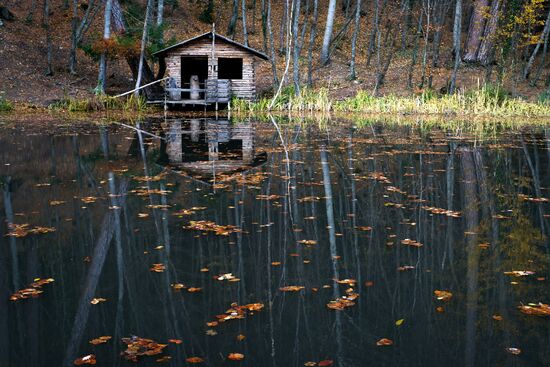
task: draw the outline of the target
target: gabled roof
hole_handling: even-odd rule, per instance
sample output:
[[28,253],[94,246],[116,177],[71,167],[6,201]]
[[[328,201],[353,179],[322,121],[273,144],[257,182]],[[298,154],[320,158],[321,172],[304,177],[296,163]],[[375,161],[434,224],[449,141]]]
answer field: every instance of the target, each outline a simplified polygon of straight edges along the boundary
[[[220,40],[224,42],[235,46],[253,54],[258,57],[265,60],[269,60],[268,56],[263,53],[252,48],[244,45],[231,39],[221,35],[217,33],[214,33],[216,40]],[[181,47],[193,42],[201,39],[206,38],[212,39],[213,32],[210,31],[178,43],[169,47],[163,49],[154,53],[153,55],[161,56],[170,50]]]

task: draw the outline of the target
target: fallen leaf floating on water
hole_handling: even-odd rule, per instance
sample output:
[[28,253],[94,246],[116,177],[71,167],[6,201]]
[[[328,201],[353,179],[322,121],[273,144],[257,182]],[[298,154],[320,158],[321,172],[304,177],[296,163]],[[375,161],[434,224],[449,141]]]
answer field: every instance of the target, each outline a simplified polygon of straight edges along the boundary
[[449,217],[452,217],[457,218],[461,216],[461,213],[456,211],[447,210],[442,208],[431,207],[427,206],[422,206],[422,210],[423,209],[432,213],[432,214],[445,215]]
[[186,290],[190,293],[194,293],[201,292],[202,290],[202,288],[200,287],[191,287]]
[[10,301],[17,301],[30,298],[35,298],[39,296],[43,292],[41,289],[43,285],[48,284],[54,282],[54,278],[47,278],[43,279],[39,278],[35,278],[33,283],[30,284],[28,288],[23,289],[19,290],[10,296]]
[[355,305],[355,301],[359,296],[358,294],[349,292],[347,295],[338,298],[335,300],[330,301],[327,305],[328,308],[331,309],[335,310],[340,311],[353,306]]
[[151,266],[150,271],[158,273],[163,273],[166,268],[164,264],[160,263],[155,263],[157,264],[152,264],[152,268]]
[[204,361],[205,360],[199,357],[188,357],[190,358],[186,358],[186,362],[193,364],[203,363]]
[[550,202],[550,198],[546,198],[542,197],[538,198],[532,197],[528,197],[528,196],[523,194],[519,194],[518,196],[521,200],[533,202],[538,203],[546,202]]
[[317,241],[315,240],[307,240],[306,239],[297,241],[299,243],[307,246],[311,246],[317,244]]
[[239,334],[238,336],[237,334],[237,339],[238,341],[242,341],[246,339],[245,335],[241,334]]
[[158,204],[149,204],[145,206],[145,207],[149,209],[155,209],[166,210],[170,208],[171,207],[170,205]]
[[184,284],[180,283],[174,283],[170,285],[172,286],[171,287],[176,291],[178,291],[187,287]]
[[356,227],[357,230],[364,231],[371,231],[372,229],[372,227],[368,226],[360,226]]
[[529,315],[538,316],[543,317],[550,316],[550,305],[541,303],[537,304],[521,305],[518,307],[522,313]]
[[320,200],[320,197],[312,196],[308,196],[310,197],[306,197],[298,199],[298,202],[302,203],[305,202],[316,202]]
[[137,362],[139,357],[146,356],[150,356],[157,355],[162,353],[167,344],[160,344],[151,339],[142,338],[135,336],[130,337],[132,338],[122,338],[122,342],[127,345],[127,349],[120,354],[126,359],[130,361]]
[[87,197],[85,197],[81,198],[81,201],[87,204],[91,203],[95,203],[93,202],[97,201],[97,197],[89,196]]
[[397,268],[399,269],[397,270],[402,271],[406,271],[413,270],[416,268],[413,266],[409,265],[405,265]]
[[393,345],[393,341],[390,339],[386,338],[383,338],[378,341],[377,341],[376,345],[379,346],[389,346]]
[[90,344],[95,345],[103,344],[110,340],[113,337],[109,336],[100,336],[99,338],[93,339],[89,341]]
[[220,275],[214,278],[217,279],[215,280],[222,281],[226,280],[232,282],[236,282],[240,281],[240,279],[235,277],[232,273],[228,273]]
[[49,202],[49,205],[52,206],[56,206],[61,205],[67,202],[65,201],[57,200],[53,200]]
[[342,279],[344,280],[332,279],[339,284],[346,284],[352,286],[353,286],[358,282],[354,279]]
[[312,361],[307,361],[309,362],[305,362],[304,365],[306,367],[313,367],[317,366],[317,363]]
[[168,362],[173,358],[170,356],[163,356],[157,359],[156,360],[157,363],[163,363]]
[[145,218],[149,217],[149,214],[147,213],[138,213],[138,218]]
[[182,344],[182,340],[178,339],[169,339],[168,342],[171,343],[175,344],[177,345]]
[[191,215],[198,211],[204,210],[207,208],[205,207],[193,207],[189,209],[182,209],[172,213],[172,215],[177,216],[186,216]]
[[534,271],[524,270],[514,270],[512,271],[504,272],[505,275],[509,275],[517,277],[522,277],[532,275],[536,274],[535,273]]
[[155,194],[158,195],[167,195],[173,192],[168,190],[152,189],[143,188],[139,188],[137,189],[131,190],[130,192],[137,195],[138,196],[147,196]]
[[401,241],[402,244],[405,245],[413,247],[422,247],[423,245],[423,244],[418,242],[414,240],[408,239],[408,238]]
[[436,309],[437,312],[440,313],[444,313],[445,311],[444,307],[440,306],[439,305]]
[[303,286],[287,286],[279,288],[280,291],[287,292],[297,292],[302,290],[306,288]]
[[256,311],[261,311],[265,306],[261,303],[255,303],[243,305],[239,305],[236,303],[232,303],[230,308],[223,314],[215,316],[217,320],[206,324],[209,326],[215,326],[219,323],[222,323],[230,320],[239,319],[244,319],[248,314],[252,314]]
[[93,298],[90,302],[91,304],[96,305],[102,302],[104,302],[108,300],[104,298]]
[[496,321],[502,321],[503,319],[503,317],[497,314],[496,314],[492,316],[492,319]]
[[216,336],[218,334],[215,330],[211,329],[209,329],[205,331],[206,335],[211,336]]
[[230,360],[236,361],[240,361],[245,359],[244,355],[240,353],[230,353],[227,358]]
[[445,302],[449,301],[452,297],[453,295],[451,292],[447,291],[439,290],[435,290],[434,293],[437,299]]
[[402,319],[400,319],[396,321],[395,324],[397,326],[401,326],[404,322],[406,320]]
[[56,229],[52,227],[48,227],[36,226],[31,229],[29,224],[14,224],[10,223],[8,226],[9,232],[5,235],[7,236],[20,238],[25,237],[30,234],[44,234],[56,231]]
[[167,174],[168,173],[164,172],[158,175],[154,176],[136,176],[132,177],[132,179],[140,182],[154,182],[162,180]]
[[184,226],[183,228],[187,229],[200,231],[205,232],[213,232],[217,235],[222,235],[226,236],[232,233],[241,232],[240,228],[230,225],[219,225],[211,221],[202,220],[198,221],[190,221],[188,226]]
[[74,365],[78,366],[83,365],[95,365],[96,363],[96,357],[94,354],[91,354],[84,356],[74,360]]
[[505,349],[507,350],[506,351],[511,354],[516,355],[522,354],[521,353],[521,349],[513,347],[509,347]]
[[318,363],[318,366],[321,367],[326,367],[331,366],[333,365],[333,361],[331,360],[323,360]]
[[258,195],[257,194],[256,199],[261,200],[267,200],[269,201],[278,199],[282,197],[283,196],[273,194],[271,195]]

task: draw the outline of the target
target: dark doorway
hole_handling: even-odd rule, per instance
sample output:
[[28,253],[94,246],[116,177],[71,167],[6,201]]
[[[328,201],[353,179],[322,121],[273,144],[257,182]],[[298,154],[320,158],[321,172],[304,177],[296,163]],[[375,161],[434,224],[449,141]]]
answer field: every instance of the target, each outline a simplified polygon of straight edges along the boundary
[[[200,89],[204,89],[205,80],[208,78],[208,57],[181,57],[181,88],[185,89],[189,89],[191,87],[190,82],[192,76],[197,74],[199,81]],[[183,99],[190,99],[190,92],[185,92],[181,94]],[[204,93],[200,92],[200,98],[204,100]]]
[[243,58],[218,58],[218,79],[242,79],[243,75]]

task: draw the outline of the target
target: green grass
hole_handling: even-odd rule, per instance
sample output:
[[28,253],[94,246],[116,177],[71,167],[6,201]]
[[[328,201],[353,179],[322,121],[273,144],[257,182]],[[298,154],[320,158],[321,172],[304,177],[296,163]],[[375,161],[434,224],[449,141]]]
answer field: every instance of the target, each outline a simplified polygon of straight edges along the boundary
[[88,112],[112,110],[117,110],[141,112],[147,109],[146,100],[142,97],[137,97],[131,95],[126,98],[115,98],[107,96],[98,96],[86,99],[65,98],[49,106],[49,109],[54,110],[65,110],[71,112]]
[[3,96],[4,92],[0,92],[0,112],[4,112],[11,111],[13,108],[13,104]]
[[[308,89],[302,89],[300,93],[295,95],[293,88],[284,89],[273,105],[271,111],[293,111],[346,112],[392,114],[439,115],[445,115],[468,116],[472,115],[500,117],[545,117],[550,116],[550,104],[547,98],[541,98],[536,102],[530,102],[520,98],[513,98],[504,90],[498,86],[484,85],[473,90],[447,95],[441,95],[431,90],[426,90],[419,95],[403,96],[390,95],[382,96],[374,96],[369,92],[361,90],[353,97],[338,101],[332,100],[327,89],[320,89],[315,91]],[[271,99],[263,98],[256,102],[249,102],[236,100],[232,101],[232,108],[237,111],[259,112],[268,110]]]

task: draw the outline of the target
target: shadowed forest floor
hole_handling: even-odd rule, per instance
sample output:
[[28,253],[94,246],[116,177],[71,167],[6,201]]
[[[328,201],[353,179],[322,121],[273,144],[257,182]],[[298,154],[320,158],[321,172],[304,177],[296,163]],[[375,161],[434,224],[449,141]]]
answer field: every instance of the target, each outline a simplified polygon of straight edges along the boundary
[[[71,75],[68,71],[72,9],[63,5],[60,1],[54,1],[51,6],[51,18],[54,76],[46,76],[46,39],[42,23],[42,5],[36,5],[32,22],[25,21],[31,6],[31,0],[23,0],[16,4],[8,3],[4,4],[15,14],[16,20],[6,21],[0,29],[0,89],[8,100],[44,106],[64,97],[79,98],[89,97],[97,81],[97,62],[78,49],[77,75]],[[361,31],[358,38],[357,73],[358,78],[354,81],[348,80],[353,26],[352,24],[340,39],[331,56],[332,63],[326,67],[319,66],[319,54],[326,15],[327,1],[321,0],[319,6],[319,19],[314,51],[314,88],[327,87],[332,98],[339,100],[354,95],[359,90],[373,91],[375,79],[375,61],[367,67],[366,62],[371,23],[371,13],[367,10],[361,18]],[[165,11],[166,30],[165,39],[181,40],[208,30],[212,26],[197,20],[206,4],[183,1],[176,7],[168,5]],[[408,48],[398,50],[389,68],[384,84],[380,90],[381,94],[408,95],[421,92],[417,87],[407,88],[407,76],[412,55],[413,35],[409,34],[410,40]],[[452,68],[451,35],[452,21],[447,19],[442,43],[440,67],[428,71],[433,77],[433,89],[438,91],[445,87]],[[111,94],[132,89],[134,81],[123,57],[108,62],[107,93]],[[527,82],[511,77],[517,73],[505,73],[503,85],[513,95],[534,101],[545,89],[546,69],[537,86],[531,87]],[[261,11],[259,2],[249,0],[247,16],[250,46],[264,51],[261,19]],[[487,71],[485,67],[462,65],[458,77],[457,86],[467,89],[475,88],[486,82]],[[272,72],[269,62],[258,62],[258,91],[260,96],[272,93]],[[217,30],[222,34],[226,33],[232,8],[229,3],[216,3],[213,13]],[[272,5],[272,23],[275,47],[279,50],[283,2],[275,1]],[[307,51],[308,29],[301,55],[301,76],[304,84],[307,76]],[[100,33],[103,17],[100,11],[85,38]],[[345,18],[339,8],[335,26],[335,35],[344,27]],[[412,84],[417,86],[421,71],[421,60],[417,60]],[[284,55],[278,53],[277,60],[278,74],[281,75],[285,65]],[[235,40],[242,42],[241,19],[238,20]],[[489,82],[496,78],[494,71]]]

